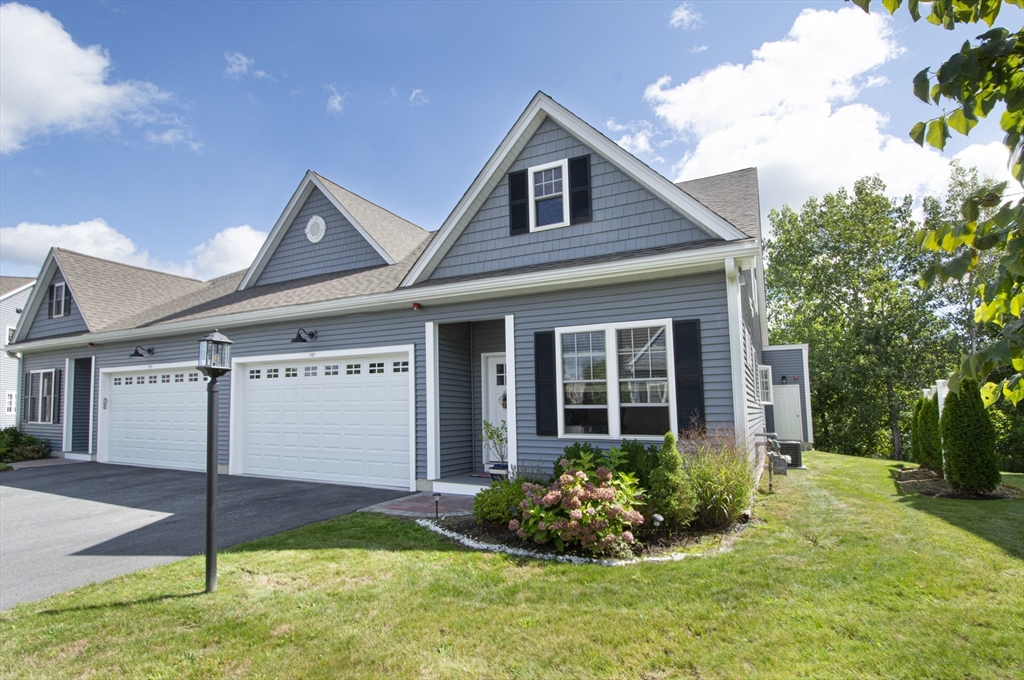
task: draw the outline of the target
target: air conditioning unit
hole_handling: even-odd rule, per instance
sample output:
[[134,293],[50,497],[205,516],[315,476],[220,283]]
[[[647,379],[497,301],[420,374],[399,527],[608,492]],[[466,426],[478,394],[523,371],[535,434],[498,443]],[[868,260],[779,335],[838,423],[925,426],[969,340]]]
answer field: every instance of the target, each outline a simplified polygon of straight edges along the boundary
[[798,441],[778,441],[780,455],[787,457],[790,459],[789,467],[803,467],[802,460],[802,444]]

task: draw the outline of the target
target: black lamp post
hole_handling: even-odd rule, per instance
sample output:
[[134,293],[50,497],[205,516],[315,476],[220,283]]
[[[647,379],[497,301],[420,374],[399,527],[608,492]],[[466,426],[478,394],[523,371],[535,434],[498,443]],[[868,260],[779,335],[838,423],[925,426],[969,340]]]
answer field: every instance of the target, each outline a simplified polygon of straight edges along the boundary
[[198,370],[208,377],[207,430],[206,530],[206,592],[211,593],[216,590],[217,579],[216,512],[218,429],[218,401],[219,393],[218,378],[231,371],[230,360],[230,346],[233,342],[216,330],[199,340],[200,345]]

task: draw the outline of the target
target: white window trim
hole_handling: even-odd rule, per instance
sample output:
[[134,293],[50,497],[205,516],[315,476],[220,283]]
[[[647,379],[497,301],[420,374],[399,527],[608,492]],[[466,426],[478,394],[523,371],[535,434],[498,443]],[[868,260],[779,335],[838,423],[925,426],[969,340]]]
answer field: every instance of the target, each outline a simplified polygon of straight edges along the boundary
[[[768,365],[758,365],[758,378],[757,382],[758,388],[758,398],[761,404],[773,405],[773,382],[772,367]],[[767,377],[768,392],[766,396],[763,390],[765,373]]]
[[[53,284],[53,291],[51,303],[52,305],[51,312],[52,318],[59,318],[64,316],[64,309],[66,305],[64,301],[67,294],[67,288],[65,283],[62,282]],[[58,306],[56,293],[58,286],[61,290],[60,302]]]
[[[568,158],[528,168],[527,177],[529,202],[528,200],[530,232],[542,231],[570,225],[569,204],[569,193]],[[562,191],[561,195],[563,202],[563,222],[540,226],[536,225],[536,206],[534,177],[535,173],[557,167],[562,168]]]
[[4,336],[4,346],[10,344],[13,339],[16,327],[12,326],[6,326],[6,332]]
[[[558,437],[562,439],[585,440],[621,440],[620,403],[618,369],[618,352],[616,330],[662,326],[665,330],[667,370],[667,380],[669,387],[669,415],[671,432],[678,432],[674,350],[673,324],[672,319],[653,319],[647,320],[555,328],[556,388],[557,405]],[[562,360],[562,335],[567,334],[600,331],[605,332],[606,375],[609,434],[581,433],[566,433],[564,419],[564,390]],[[632,439],[648,441],[661,441],[665,436],[661,435],[627,435]]]
[[[46,369],[48,370],[29,371],[29,381],[26,387],[29,406],[29,412],[25,421],[32,424],[54,424],[56,412],[58,407],[56,403],[59,393],[56,387],[56,369]],[[50,374],[51,378],[50,412],[47,420],[42,420],[43,398],[43,375]],[[34,375],[40,375],[40,390],[38,400],[38,414],[32,412],[31,403],[31,382]],[[32,418],[38,415],[38,419]]]
[[7,391],[5,395],[5,415],[12,415],[16,414],[17,393],[13,391]]

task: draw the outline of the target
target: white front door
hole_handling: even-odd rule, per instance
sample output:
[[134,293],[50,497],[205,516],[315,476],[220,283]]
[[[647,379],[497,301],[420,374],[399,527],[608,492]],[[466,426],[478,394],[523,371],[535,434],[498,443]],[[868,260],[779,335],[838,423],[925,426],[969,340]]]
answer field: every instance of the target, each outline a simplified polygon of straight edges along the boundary
[[[500,427],[503,421],[507,421],[506,362],[506,355],[502,353],[487,353],[482,355],[483,369],[482,402],[481,417],[493,425]],[[498,457],[484,441],[484,465],[498,461]]]
[[804,441],[800,401],[801,385],[773,385],[773,392],[775,429],[780,440]]

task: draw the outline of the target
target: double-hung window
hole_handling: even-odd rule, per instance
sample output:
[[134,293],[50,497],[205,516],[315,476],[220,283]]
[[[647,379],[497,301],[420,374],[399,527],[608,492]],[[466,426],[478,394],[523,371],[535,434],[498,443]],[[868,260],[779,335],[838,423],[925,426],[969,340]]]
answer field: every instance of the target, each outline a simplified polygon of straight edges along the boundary
[[65,308],[66,290],[66,285],[63,283],[56,283],[51,286],[51,317],[55,318],[64,316],[66,312]]
[[772,366],[758,365],[758,386],[759,390],[758,395],[759,401],[764,404],[769,404],[773,403],[772,381]]
[[550,228],[565,226],[570,223],[569,210],[569,203],[567,199],[568,167],[568,159],[529,168],[528,178],[530,217],[530,230],[535,231]]
[[56,423],[55,374],[54,370],[34,371],[29,373],[28,390],[28,410],[27,417],[29,423]]
[[665,433],[677,429],[674,391],[672,345],[672,325],[670,320],[648,321],[556,329],[556,356],[559,367],[559,435],[563,437],[663,437]]

